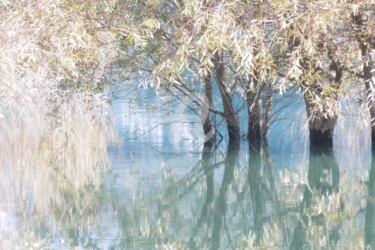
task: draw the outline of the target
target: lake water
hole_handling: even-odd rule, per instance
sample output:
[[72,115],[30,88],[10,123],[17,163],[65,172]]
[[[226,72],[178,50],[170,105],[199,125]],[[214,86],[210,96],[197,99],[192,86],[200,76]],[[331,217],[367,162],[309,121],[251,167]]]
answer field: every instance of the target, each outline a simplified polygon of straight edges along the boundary
[[[49,249],[262,249],[372,249],[375,245],[375,163],[370,148],[369,131],[361,116],[348,115],[340,118],[335,133],[334,152],[323,148],[309,148],[303,101],[297,95],[275,120],[270,129],[268,146],[249,145],[245,140],[236,145],[228,145],[225,140],[214,148],[203,148],[203,137],[199,118],[186,110],[185,106],[163,96],[155,97],[152,89],[144,90],[132,87],[114,87],[112,103],[115,129],[121,142],[109,145],[110,166],[100,173],[100,188],[95,190],[89,185],[83,190],[74,190],[55,194],[63,197],[67,210],[65,219],[58,221],[53,216],[41,218],[33,213],[33,207],[38,201],[33,193],[29,193],[17,205],[23,213],[1,214],[0,233],[23,237],[29,235],[29,241],[24,248],[33,247],[32,239],[43,240],[35,246]],[[348,114],[356,112],[342,107],[342,113]],[[7,182],[4,186],[11,192],[14,187]],[[68,206],[70,202],[77,202],[79,206]],[[71,201],[71,197],[78,197],[82,200]],[[241,119],[241,123],[245,125],[246,119]],[[7,200],[2,200],[3,205],[7,205]]]

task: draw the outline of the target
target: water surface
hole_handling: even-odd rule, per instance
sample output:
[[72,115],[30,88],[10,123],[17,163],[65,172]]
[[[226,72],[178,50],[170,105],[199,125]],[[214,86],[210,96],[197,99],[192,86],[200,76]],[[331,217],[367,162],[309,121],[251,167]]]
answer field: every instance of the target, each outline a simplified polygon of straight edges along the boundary
[[[154,89],[144,90],[132,87],[115,87],[112,103],[115,129],[121,142],[109,145],[110,166],[106,168],[94,167],[92,171],[98,174],[98,178],[90,177],[86,184],[77,189],[72,176],[59,177],[59,188],[55,190],[58,202],[47,202],[41,198],[44,193],[23,192],[24,196],[15,198],[15,194],[26,186],[41,185],[30,178],[13,179],[20,175],[8,175],[3,171],[1,183],[3,195],[0,230],[1,237],[12,242],[22,239],[24,246],[43,247],[49,249],[160,249],[245,249],[254,248],[299,249],[326,248],[339,249],[372,248],[375,240],[375,162],[369,146],[369,132],[360,116],[341,117],[336,128],[334,150],[319,147],[309,148],[306,126],[306,116],[302,100],[297,95],[271,126],[268,145],[249,145],[245,140],[235,145],[228,145],[224,140],[214,147],[204,147],[199,117],[174,101],[162,96],[154,96]],[[247,123],[244,117],[240,123]],[[345,113],[345,103],[341,109]],[[53,174],[44,178],[53,178]]]

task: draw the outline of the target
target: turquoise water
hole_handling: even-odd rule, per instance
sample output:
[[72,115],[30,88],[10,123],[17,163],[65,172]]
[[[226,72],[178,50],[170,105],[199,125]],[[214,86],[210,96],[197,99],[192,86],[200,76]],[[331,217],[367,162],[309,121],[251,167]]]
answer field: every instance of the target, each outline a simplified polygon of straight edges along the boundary
[[[188,112],[169,124],[169,111],[151,111],[135,101],[127,104],[122,98],[114,100],[113,105],[116,115],[116,127],[125,140],[122,147],[112,149],[113,168],[116,197],[114,201],[126,215],[120,216],[120,236],[116,248],[147,248],[231,249],[262,248],[298,249],[333,248],[364,248],[372,244],[374,238],[372,198],[371,190],[375,178],[368,178],[372,170],[368,133],[361,116],[349,116],[340,118],[336,129],[334,150],[320,148],[310,149],[306,129],[307,120],[302,101],[296,97],[281,114],[271,127],[268,146],[249,145],[245,140],[230,150],[224,141],[216,148],[204,149],[199,130],[199,122],[189,123],[184,121],[197,121],[196,117]],[[140,90],[136,99],[144,104],[145,95],[153,90]]]
[[[24,248],[33,247],[33,239],[42,240],[33,248],[58,249],[312,249],[373,249],[375,240],[375,202],[375,165],[370,148],[369,131],[362,116],[353,116],[356,112],[342,104],[342,114],[336,128],[334,150],[309,147],[306,126],[307,120],[302,100],[296,95],[287,102],[281,98],[276,106],[287,106],[275,117],[270,129],[268,145],[250,145],[244,140],[235,145],[228,145],[225,139],[214,147],[204,149],[200,120],[195,114],[182,105],[162,95],[154,96],[154,89],[143,90],[136,87],[116,87],[112,101],[114,126],[120,142],[109,145],[109,168],[92,170],[100,172],[99,185],[87,185],[81,190],[72,189],[56,192],[56,196],[61,196],[62,204],[44,204],[51,212],[51,216],[39,216],[34,208],[39,201],[36,195],[30,192],[16,204],[18,213],[11,214],[1,213],[1,235],[6,238],[5,232],[16,237],[29,237]],[[13,184],[1,184],[11,192],[17,189]],[[69,183],[75,181],[64,178],[63,182]],[[5,199],[1,202],[6,206],[9,202]],[[246,123],[246,118],[241,118],[242,125]],[[223,124],[218,118],[217,124]]]

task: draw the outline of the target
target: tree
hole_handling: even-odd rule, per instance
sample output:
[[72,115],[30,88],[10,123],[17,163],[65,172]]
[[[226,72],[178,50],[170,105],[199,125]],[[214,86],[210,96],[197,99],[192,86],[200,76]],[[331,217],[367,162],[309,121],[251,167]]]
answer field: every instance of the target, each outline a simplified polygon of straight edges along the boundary
[[[231,0],[221,1],[217,0],[173,1],[142,1],[135,7],[126,1],[120,1],[129,11],[126,24],[130,24],[120,36],[123,42],[124,53],[130,74],[141,71],[147,72],[147,83],[160,88],[174,89],[188,96],[198,96],[204,92],[209,100],[213,100],[212,84],[217,84],[223,106],[222,110],[215,107],[215,103],[209,101],[210,112],[223,117],[227,125],[229,137],[235,140],[240,139],[239,113],[233,106],[233,94],[241,94],[248,110],[248,140],[258,140],[266,137],[272,105],[272,96],[277,89],[281,93],[294,86],[298,86],[305,100],[307,112],[311,144],[322,144],[333,145],[333,133],[339,114],[339,98],[358,76],[362,76],[365,80],[367,100],[369,100],[370,114],[375,118],[375,107],[372,88],[374,74],[373,69],[373,36],[371,32],[373,25],[373,17],[370,11],[374,3],[370,0],[366,1],[289,1]],[[362,55],[363,74],[357,73],[358,55]],[[203,129],[206,134],[211,125],[207,119]],[[354,43],[358,43],[360,48],[353,47]],[[201,106],[207,105],[202,101],[198,101]]]
[[362,1],[364,2],[354,5],[354,9],[351,15],[353,26],[353,32],[358,43],[359,48],[362,59],[361,66],[362,64],[362,72],[361,76],[364,80],[366,101],[369,110],[371,121],[371,140],[373,145],[375,145],[375,51],[375,35],[372,33],[375,28],[375,13],[374,5],[373,1]]
[[[1,248],[10,249],[25,246],[26,241],[38,247],[48,247],[49,240],[56,237],[56,224],[61,231],[70,230],[73,225],[80,225],[94,214],[100,204],[98,193],[101,189],[100,169],[108,163],[108,141],[112,134],[107,115],[109,106],[100,90],[106,69],[114,56],[115,44],[107,26],[111,16],[111,2],[58,0],[35,0],[33,1],[1,1],[0,47],[0,90],[2,98],[0,106],[1,122],[0,157],[2,176],[6,176],[15,185],[9,185],[7,191],[9,208],[7,216],[14,216],[19,224],[17,236],[6,239],[3,234],[0,241]],[[33,199],[33,206],[23,207],[24,201]],[[44,232],[43,239],[37,231],[41,228]],[[80,211],[79,216],[74,219],[74,211]],[[69,222],[69,228],[65,226],[65,222]]]
[[[195,94],[191,77],[186,79],[187,74],[193,75],[197,82],[206,89],[207,99],[211,99],[210,94],[212,83],[216,83],[220,92],[223,110],[218,110],[210,107],[211,112],[223,117],[226,122],[230,139],[237,141],[240,137],[240,128],[236,110],[234,110],[232,97],[233,93],[238,92],[239,82],[232,79],[248,79],[245,88],[245,92],[254,92],[254,85],[250,88],[248,84],[254,84],[249,80],[249,76],[254,76],[253,64],[258,63],[256,80],[261,83],[273,77],[269,69],[272,62],[267,55],[268,49],[263,42],[263,23],[259,21],[258,25],[250,25],[251,21],[246,11],[251,8],[252,3],[232,1],[211,1],[175,2],[163,1],[151,9],[156,13],[151,16],[160,15],[163,11],[161,6],[167,6],[171,11],[167,14],[163,15],[164,19],[158,19],[160,26],[153,31],[152,40],[148,35],[143,36],[146,44],[142,49],[126,46],[129,54],[141,54],[146,62],[137,62],[132,72],[147,68],[149,79],[151,84],[159,87],[174,88],[189,95]],[[132,37],[140,37],[138,32],[136,36],[130,32],[126,36],[125,41]],[[154,46],[156,40],[157,46]]]

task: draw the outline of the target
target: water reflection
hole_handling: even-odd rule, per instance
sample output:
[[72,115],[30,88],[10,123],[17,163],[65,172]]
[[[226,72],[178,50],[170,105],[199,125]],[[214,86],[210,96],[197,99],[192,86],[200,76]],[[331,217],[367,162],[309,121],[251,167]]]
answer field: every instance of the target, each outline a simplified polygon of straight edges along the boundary
[[224,166],[225,166],[223,179],[220,188],[219,194],[215,202],[213,214],[213,220],[212,237],[211,249],[217,249],[220,247],[220,243],[222,227],[225,226],[226,221],[227,203],[227,195],[229,186],[232,181],[234,169],[237,164],[238,159],[239,147],[239,143],[229,143],[227,154],[225,160]]
[[[304,191],[299,220],[293,234],[293,239],[291,245],[291,249],[297,249],[324,246],[334,246],[339,240],[339,230],[340,224],[331,228],[327,228],[326,214],[325,211],[324,206],[330,205],[329,203],[339,202],[335,208],[337,210],[329,212],[339,212],[337,209],[343,210],[343,203],[340,196],[339,191],[340,172],[338,164],[331,146],[311,145],[310,148],[310,153],[308,175],[308,182]],[[318,243],[314,242],[314,238],[318,240]],[[318,229],[313,232],[312,228]]]
[[[206,197],[199,217],[195,226],[188,246],[193,249],[209,248],[210,249],[224,249],[240,247],[259,247],[270,246],[267,238],[263,237],[264,233],[271,234],[274,222],[281,225],[277,211],[280,207],[275,186],[271,160],[268,145],[259,142],[250,144],[248,148],[248,159],[243,166],[239,161],[240,148],[238,144],[229,145],[224,161],[218,162],[224,166],[222,179],[217,188],[219,193],[215,196],[214,185],[214,177],[215,169],[219,164],[214,162],[214,152],[212,152],[212,147],[204,147],[201,164],[204,176],[206,189]],[[232,195],[231,202],[228,202],[228,195]],[[203,235],[210,235],[211,237],[202,238]],[[250,240],[246,239],[250,235]],[[274,211],[266,211],[270,209]]]
[[[14,249],[13,238],[24,238],[20,243],[40,241],[43,248],[50,249],[252,249],[318,249],[323,248],[352,249],[375,248],[375,152],[371,164],[364,159],[371,154],[361,142],[365,133],[354,124],[350,127],[354,132],[351,146],[340,147],[343,143],[343,132],[337,132],[335,148],[313,147],[308,149],[305,137],[290,136],[303,133],[295,123],[287,134],[290,145],[283,148],[284,137],[279,128],[272,130],[270,145],[263,143],[219,145],[200,144],[199,140],[192,140],[189,123],[163,125],[150,129],[163,121],[163,115],[152,113],[142,108],[142,112],[131,113],[123,101],[113,102],[118,118],[116,125],[125,142],[109,146],[111,165],[109,169],[104,169],[98,164],[89,164],[85,167],[72,163],[70,168],[57,168],[53,165],[35,168],[0,168],[2,201],[0,205],[1,239],[9,238],[9,244],[3,249]],[[349,127],[343,120],[338,131]],[[128,139],[148,132],[139,140]],[[133,103],[129,106],[134,108],[138,105]]]
[[[201,164],[203,171],[206,187],[206,197],[200,215],[194,228],[189,243],[189,247],[193,249],[200,249],[203,247],[208,247],[211,249],[216,249],[220,248],[221,240],[223,233],[223,227],[225,228],[227,221],[227,200],[228,190],[233,179],[234,168],[238,165],[238,158],[240,146],[239,143],[229,143],[225,159],[220,164],[224,164],[224,171],[221,183],[218,186],[219,193],[215,198],[214,181],[215,166],[219,165],[213,162],[214,153],[212,152],[213,148],[212,144],[206,143],[203,150]],[[202,232],[201,228],[205,223],[206,232]],[[210,235],[211,236],[202,239],[200,235]]]
[[368,191],[368,195],[366,208],[365,213],[365,244],[373,249],[375,249],[375,146],[372,151],[371,166],[371,168],[369,172]]
[[[277,206],[277,195],[275,191],[272,164],[268,146],[266,143],[262,142],[249,143],[249,164],[247,178],[247,183],[249,187],[253,210],[255,238],[254,246],[264,246],[265,242],[263,237],[265,228],[264,225],[267,219],[266,208],[266,201],[272,201],[274,209]],[[265,177],[261,176],[265,174]]]
[[[32,230],[38,238],[50,237],[51,242],[42,246],[53,248],[83,246],[88,249],[94,248],[105,249],[152,249],[156,248],[195,249],[244,249],[255,248],[266,249],[270,248],[311,249],[326,247],[336,248],[374,246],[375,180],[374,160],[369,171],[368,184],[353,176],[347,176],[341,171],[332,149],[322,148],[311,148],[308,164],[308,170],[300,175],[294,170],[275,169],[272,153],[266,143],[248,144],[233,144],[224,149],[205,145],[200,155],[161,156],[149,159],[151,168],[147,172],[138,170],[138,159],[123,158],[121,167],[113,167],[110,172],[103,173],[101,183],[96,187],[91,184],[83,185],[80,190],[68,185],[74,177],[59,182],[60,186],[54,192],[59,199],[51,200],[46,211],[50,216],[43,218],[46,214],[36,210],[32,198],[20,204],[15,220],[23,223],[23,231]],[[354,199],[349,197],[351,192],[355,192]],[[363,207],[359,206],[361,200],[365,201]],[[119,150],[119,154],[125,151]]]
[[199,217],[197,220],[196,226],[193,228],[192,235],[190,238],[189,244],[193,249],[197,249],[196,241],[197,237],[198,230],[205,224],[209,224],[208,214],[212,214],[212,205],[214,198],[214,187],[215,189],[214,176],[215,170],[213,162],[213,144],[209,142],[205,143],[202,152],[201,166],[202,166],[205,181],[206,189],[206,197]]

